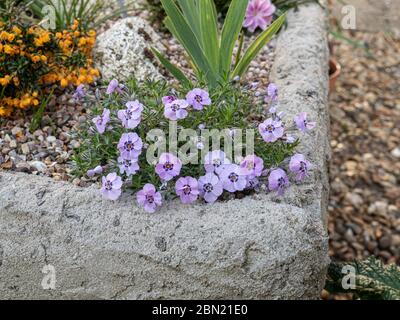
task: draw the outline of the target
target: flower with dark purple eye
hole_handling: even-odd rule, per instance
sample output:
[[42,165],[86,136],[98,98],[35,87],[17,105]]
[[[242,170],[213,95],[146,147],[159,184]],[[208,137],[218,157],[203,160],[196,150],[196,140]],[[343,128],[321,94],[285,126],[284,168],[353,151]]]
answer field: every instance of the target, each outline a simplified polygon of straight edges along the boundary
[[209,151],[205,157],[204,162],[204,166],[207,173],[212,172],[218,174],[220,173],[223,168],[224,164],[225,165],[231,164],[231,162],[227,157],[223,151],[219,150],[215,150],[215,151],[210,152]]
[[199,193],[198,185],[198,181],[195,179],[191,177],[185,177],[177,180],[175,187],[176,193],[184,204],[188,204],[192,203],[196,201],[200,192]]
[[142,207],[143,207],[146,212],[150,213],[154,213],[158,207],[162,205],[162,197],[160,192],[157,192],[155,186],[151,184],[146,184],[143,188],[143,189],[138,192],[136,196],[138,204]]
[[103,134],[105,131],[107,123],[110,121],[110,110],[106,108],[104,108],[102,115],[97,116],[92,120],[94,124],[95,124],[97,129],[100,134]]
[[178,97],[176,97],[172,95],[168,96],[164,96],[162,99],[162,102],[164,106],[173,102],[178,99],[176,98]]
[[141,114],[144,108],[144,106],[137,100],[135,101],[130,101],[126,103],[127,109],[118,111],[118,117],[121,121],[124,127],[129,129],[133,129],[137,127],[140,123],[141,119]]
[[190,106],[191,105],[196,110],[201,110],[205,107],[203,106],[208,106],[212,103],[208,92],[198,88],[196,88],[189,92],[186,97],[186,100]]
[[263,159],[260,158],[255,155],[247,155],[240,164],[240,167],[242,175],[246,176],[250,176],[257,177],[261,176],[262,172],[264,168],[264,164]]
[[128,177],[132,175],[135,175],[138,170],[140,169],[138,163],[136,159],[125,159],[122,157],[118,157],[118,163],[120,171],[120,174],[124,174],[125,173]]
[[241,170],[239,166],[234,164],[230,164],[232,165],[226,165],[222,170],[219,176],[219,177],[223,184],[223,188],[228,191],[231,192],[241,191],[245,189],[247,182],[246,176],[241,174]]
[[283,170],[279,168],[272,171],[271,172],[268,179],[268,186],[269,190],[273,191],[277,191],[277,194],[281,196],[283,195],[286,188],[288,188],[290,184],[287,175],[284,170]]
[[122,192],[121,190],[122,184],[122,179],[115,173],[111,173],[106,176],[107,177],[102,176],[102,185],[101,192],[104,198],[111,200],[117,200],[120,196]]
[[243,26],[249,30],[250,32],[254,32],[258,27],[265,31],[268,25],[272,22],[273,16],[277,8],[272,4],[270,0],[252,0],[248,5],[246,13],[245,20]]
[[257,190],[259,189],[260,185],[260,183],[257,177],[247,176],[247,180],[246,189]]
[[274,83],[270,83],[267,89],[267,95],[264,101],[268,103],[275,102],[278,100],[278,88]]
[[296,174],[296,180],[298,181],[302,181],[307,176],[308,172],[312,167],[312,165],[309,161],[305,159],[304,155],[300,154],[295,154],[291,159],[289,165],[289,167],[290,171]]
[[218,197],[222,195],[223,191],[223,186],[218,176],[213,173],[207,173],[206,175],[199,178],[199,188],[200,194],[204,199],[206,202],[211,203],[215,202],[218,198]]
[[74,99],[78,101],[85,97],[86,95],[85,88],[86,87],[82,84],[78,86],[75,91],[73,95],[73,99]]
[[177,100],[165,105],[164,114],[165,117],[170,120],[174,121],[186,118],[188,114],[187,110],[186,109],[189,105],[186,100]]
[[122,157],[125,159],[129,159],[130,160],[134,159],[138,159],[139,155],[141,154],[143,145],[141,138],[135,133],[124,133],[121,137],[121,138],[118,144],[118,148]]
[[281,121],[276,121],[271,118],[269,118],[259,125],[259,131],[263,138],[265,142],[274,142],[281,138],[284,134],[284,129],[283,125]]
[[182,167],[182,163],[177,157],[172,154],[168,153],[163,153],[160,157],[158,164],[156,166],[155,170],[156,172],[163,181],[169,181],[173,179],[175,177],[179,175]]
[[307,117],[307,113],[305,112],[303,112],[299,114],[294,118],[294,121],[297,127],[300,131],[305,132],[311,130],[315,128],[316,124],[315,122],[308,122]]

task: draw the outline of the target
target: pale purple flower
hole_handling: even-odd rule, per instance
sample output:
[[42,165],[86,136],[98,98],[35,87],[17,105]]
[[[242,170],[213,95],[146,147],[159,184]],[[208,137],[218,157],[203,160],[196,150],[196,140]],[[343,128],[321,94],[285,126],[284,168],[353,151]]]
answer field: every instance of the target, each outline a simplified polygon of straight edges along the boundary
[[104,173],[103,172],[103,167],[101,166],[97,166],[93,169],[91,169],[87,171],[87,176],[91,178],[98,174]]
[[307,113],[305,112],[303,112],[299,114],[294,118],[294,121],[297,127],[300,131],[305,132],[309,130],[311,130],[315,128],[316,124],[315,122],[308,122],[307,117]]
[[162,103],[164,104],[164,106],[173,102],[178,99],[176,98],[178,97],[176,97],[172,95],[168,96],[164,96],[162,99]]
[[143,188],[143,189],[138,192],[136,196],[138,204],[143,207],[146,212],[150,213],[154,213],[158,207],[162,205],[162,197],[160,193],[156,191],[156,189],[154,185],[150,184],[146,184]]
[[196,110],[202,110],[204,106],[208,106],[212,103],[208,92],[198,88],[196,88],[189,92],[186,97],[187,102]]
[[144,108],[144,107],[140,102],[136,100],[137,101],[130,101],[126,103],[127,109],[118,111],[118,117],[121,121],[124,127],[129,129],[133,129],[137,127],[140,123],[141,119],[141,114]]
[[264,163],[263,159],[255,155],[247,155],[240,164],[241,174],[247,176],[254,177],[258,177],[262,175],[262,172],[264,168]]
[[295,154],[291,159],[289,165],[289,170],[294,173],[296,174],[296,179],[297,181],[301,181],[305,178],[308,173],[308,171],[312,168],[312,164],[307,160],[305,159],[304,155],[300,154]]
[[132,175],[135,175],[138,170],[140,169],[138,164],[137,159],[125,159],[122,157],[118,157],[118,163],[121,175],[125,173],[128,177]]
[[241,191],[245,189],[247,182],[246,176],[241,174],[241,169],[238,165],[234,164],[232,164],[224,166],[219,176],[219,177],[223,184],[223,188],[228,191],[231,192]]
[[211,172],[211,173],[215,172],[215,173],[219,174],[223,168],[224,164],[225,165],[231,164],[230,160],[227,157],[223,151],[219,150],[215,150],[215,151],[210,152],[209,151],[205,157],[204,162],[204,166],[207,173]]
[[85,90],[85,86],[82,84],[78,86],[75,91],[73,95],[73,97],[74,99],[79,101],[80,99],[84,98],[86,94]]
[[119,142],[118,144],[118,148],[122,157],[125,159],[133,160],[131,159],[137,159],[140,154],[141,154],[143,145],[141,138],[136,134],[138,133],[124,133],[121,137]]
[[182,163],[177,157],[172,154],[168,153],[163,153],[160,157],[158,164],[156,166],[155,170],[156,172],[163,181],[169,181],[173,179],[175,177],[179,175],[182,167]]
[[215,202],[218,198],[218,197],[222,195],[223,191],[223,187],[222,183],[218,177],[218,176],[213,173],[207,173],[206,175],[199,178],[199,186],[200,194],[204,199],[206,202],[211,203]]
[[188,204],[192,203],[196,201],[200,192],[199,193],[198,185],[198,181],[195,179],[191,177],[185,177],[177,180],[175,187],[176,193],[184,204]]
[[92,120],[96,127],[99,133],[102,134],[105,132],[107,123],[110,121],[110,110],[106,108],[104,108],[102,115],[97,116]]
[[296,140],[293,136],[289,135],[287,135],[286,140],[287,143],[290,144],[294,143]]
[[202,123],[198,125],[198,129],[200,130],[204,130],[206,127],[207,126],[203,123]]
[[267,89],[267,97],[265,98],[265,102],[269,103],[272,102],[276,102],[278,99],[278,88],[274,83],[270,83]]
[[111,200],[117,200],[120,196],[122,192],[121,190],[122,184],[122,180],[115,172],[108,174],[105,178],[103,175],[102,180],[102,185],[101,192],[104,198]]
[[118,80],[114,79],[112,80],[111,80],[107,88],[106,93],[106,94],[110,95],[115,92],[122,93],[122,90],[123,86],[119,84]]
[[251,0],[247,8],[245,19],[243,26],[249,30],[250,32],[254,32],[258,27],[265,31],[268,25],[272,22],[273,16],[277,8],[272,4],[270,0]]
[[285,190],[290,184],[287,175],[284,170],[283,170],[279,168],[272,171],[271,172],[268,179],[268,187],[270,191],[277,191],[278,195],[282,196]]
[[269,118],[259,125],[259,131],[263,138],[265,142],[274,142],[276,141],[283,136],[284,132],[284,129],[281,121],[276,121],[271,118]]
[[172,102],[165,105],[164,114],[165,117],[170,120],[174,121],[186,118],[188,114],[187,110],[185,109],[189,107],[188,101],[184,100],[176,100]]
[[260,183],[257,177],[247,176],[247,180],[246,189],[252,189],[256,190],[259,189]]

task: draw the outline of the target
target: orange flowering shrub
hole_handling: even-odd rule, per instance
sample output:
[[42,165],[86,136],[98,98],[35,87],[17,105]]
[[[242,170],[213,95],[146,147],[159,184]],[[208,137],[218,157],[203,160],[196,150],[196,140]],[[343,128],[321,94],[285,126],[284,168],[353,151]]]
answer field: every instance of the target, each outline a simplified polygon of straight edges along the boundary
[[99,75],[99,70],[92,68],[93,62],[91,54],[96,38],[96,31],[84,31],[77,20],[66,30],[59,32],[48,31],[38,26],[26,26],[6,24],[0,21],[0,117],[7,117],[16,109],[25,109],[39,105],[39,100],[46,87],[56,84],[63,88],[73,85],[78,86],[82,84],[92,83]]

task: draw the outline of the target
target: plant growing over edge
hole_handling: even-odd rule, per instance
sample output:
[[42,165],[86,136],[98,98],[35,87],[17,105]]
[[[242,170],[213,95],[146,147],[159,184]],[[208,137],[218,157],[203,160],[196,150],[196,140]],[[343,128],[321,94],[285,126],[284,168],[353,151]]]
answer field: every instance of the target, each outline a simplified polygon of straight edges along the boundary
[[[205,82],[210,89],[229,82],[245,73],[249,65],[264,46],[278,32],[285,20],[286,14],[282,15],[273,22],[271,26],[261,33],[242,56],[240,49],[233,65],[233,51],[239,37],[249,0],[233,0],[230,6],[221,32],[218,28],[216,9],[213,0],[195,0],[191,1],[183,0],[172,1],[168,0],[160,0],[167,14],[165,21],[166,26],[182,45],[185,49],[190,59],[199,82]],[[169,72],[185,85],[190,84],[190,80],[175,66],[159,53],[156,49],[152,48],[154,53]]]
[[270,108],[268,112],[263,103],[254,103],[254,90],[251,86],[243,87],[237,82],[221,85],[208,91],[197,88],[179,86],[175,89],[170,88],[166,82],[146,82],[140,85],[133,79],[124,86],[113,79],[106,89],[98,88],[94,95],[86,92],[84,86],[80,86],[75,93],[76,99],[86,98],[93,106],[93,119],[80,131],[82,144],[73,159],[75,166],[75,174],[80,176],[87,175],[90,179],[103,174],[101,192],[106,199],[117,200],[121,195],[123,187],[135,190],[138,203],[148,212],[154,212],[165,200],[179,197],[184,204],[192,203],[199,199],[211,204],[218,199],[229,199],[233,195],[244,194],[261,190],[283,194],[290,184],[290,179],[300,183],[305,179],[313,165],[301,154],[294,154],[299,141],[298,132],[305,133],[314,128],[316,123],[308,122],[307,114],[301,113],[286,123],[283,113],[277,111],[278,89],[271,83],[264,100]]

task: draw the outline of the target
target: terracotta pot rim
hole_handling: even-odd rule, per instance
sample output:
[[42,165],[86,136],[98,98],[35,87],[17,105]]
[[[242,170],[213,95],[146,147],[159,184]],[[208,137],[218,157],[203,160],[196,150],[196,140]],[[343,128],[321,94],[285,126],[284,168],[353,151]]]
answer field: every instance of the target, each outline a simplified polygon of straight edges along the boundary
[[334,58],[330,58],[329,62],[330,70],[334,70],[334,71],[331,75],[330,73],[330,78],[335,78],[339,76],[341,72],[342,67],[341,66]]

